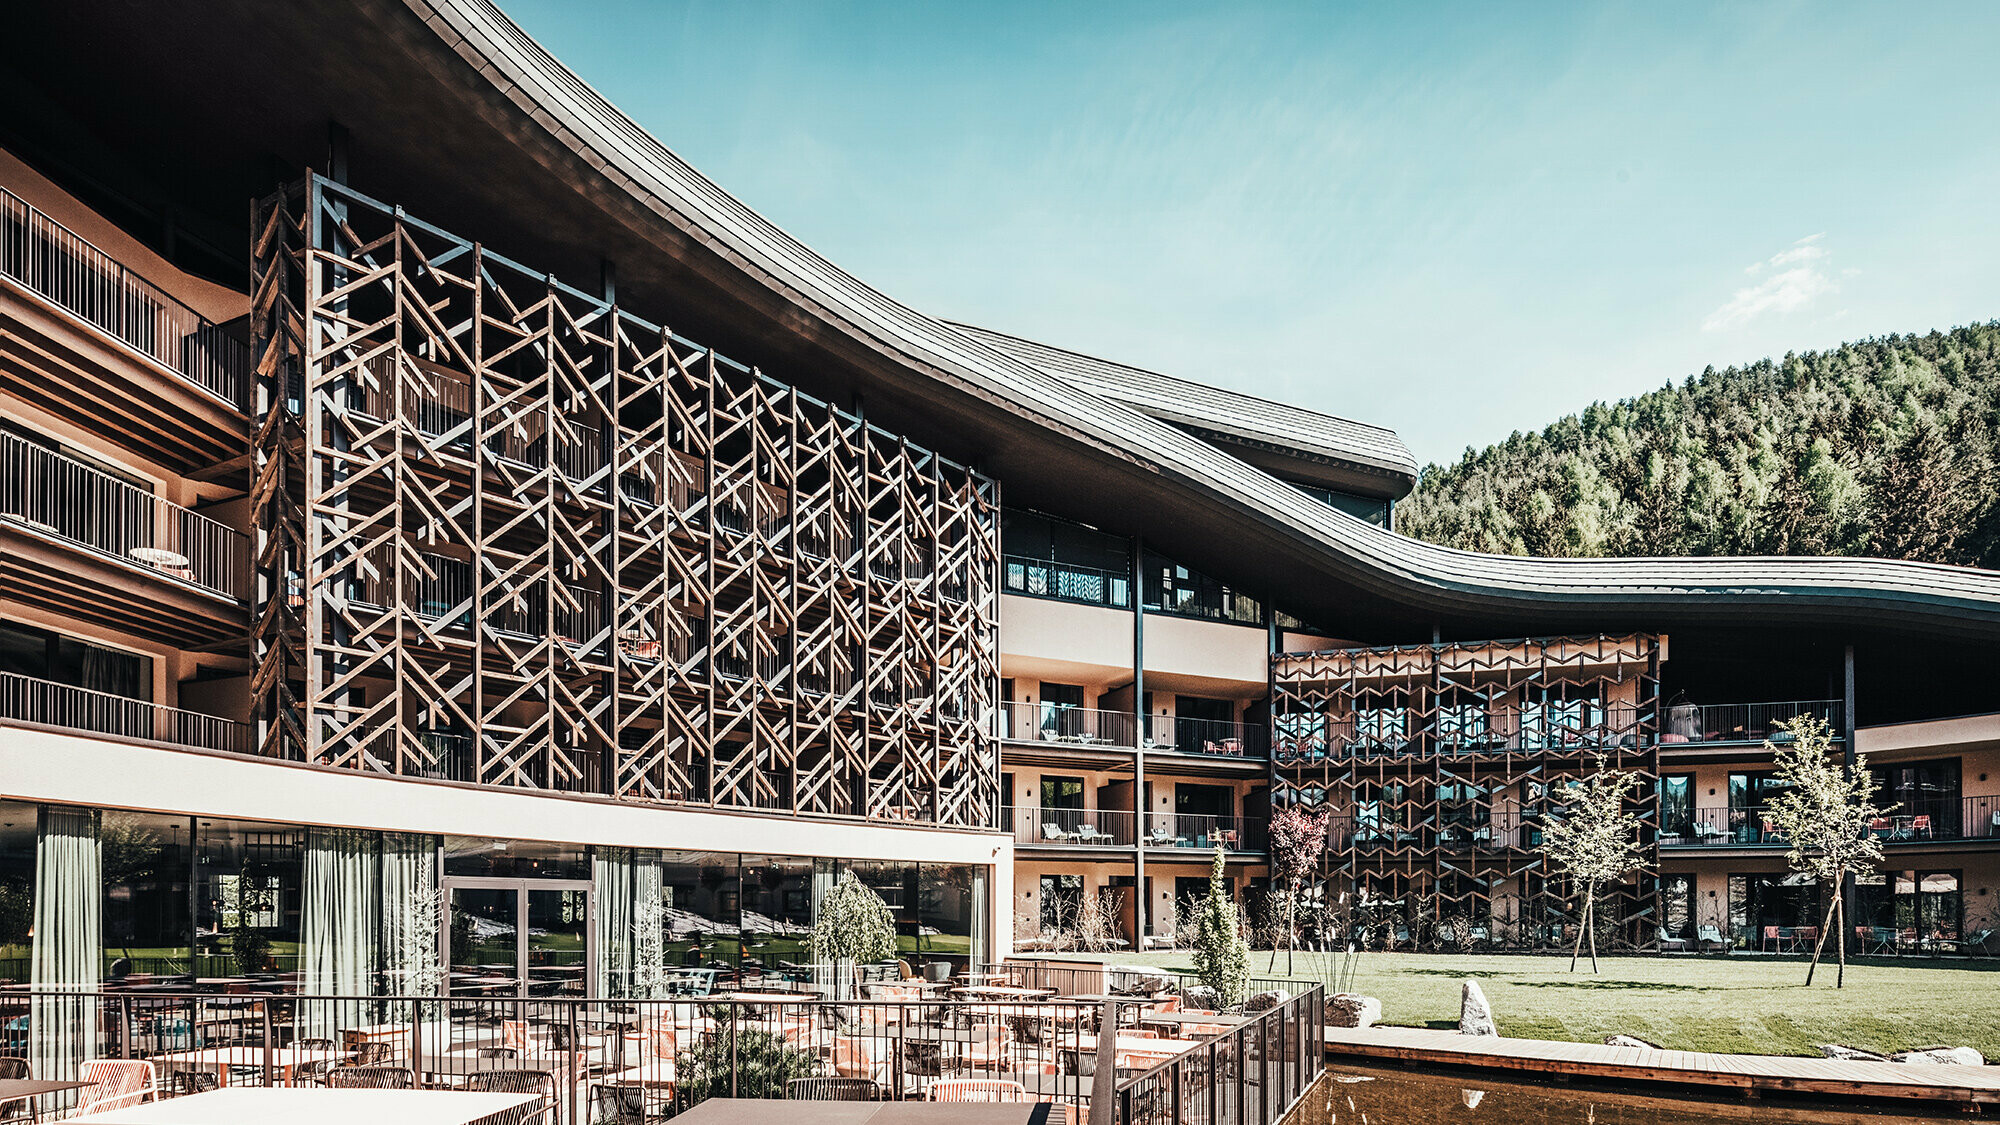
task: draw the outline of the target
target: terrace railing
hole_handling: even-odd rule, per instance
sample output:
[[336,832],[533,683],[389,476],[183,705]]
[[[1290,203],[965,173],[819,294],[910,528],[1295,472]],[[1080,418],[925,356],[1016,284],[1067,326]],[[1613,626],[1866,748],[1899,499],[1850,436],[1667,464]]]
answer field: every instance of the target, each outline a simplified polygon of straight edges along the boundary
[[1134,717],[1130,712],[1102,710],[1045,703],[1013,701],[1003,703],[1000,714],[1002,724],[1001,737],[1015,740],[1063,743],[1080,746],[1110,746],[1129,748],[1134,746]]
[[[177,1075],[202,1074],[230,1085],[319,1085],[328,1069],[359,1063],[404,1070],[413,1084],[450,1089],[491,1070],[541,1071],[541,1097],[557,1122],[627,1121],[670,1116],[710,1097],[781,1099],[805,1093],[790,1087],[790,1078],[859,1078],[881,1098],[924,1099],[941,1080],[976,1077],[1015,1081],[1028,1099],[1066,1106],[1071,1120],[1083,1121],[1096,1092],[1103,1002],[1081,1000],[922,1000],[900,984],[861,985],[873,995],[837,1000],[803,991],[652,999],[477,994],[483,987],[511,993],[518,981],[456,973],[453,996],[359,998],[293,995],[296,980],[241,978],[228,994],[147,983],[93,992],[30,990],[0,993],[0,1054],[36,1057],[38,1079],[74,1079],[87,1059],[143,1059],[152,1062],[163,1098],[198,1085]],[[1270,1123],[1320,1071],[1322,1054],[1300,1013],[1321,1009],[1318,985],[1291,984],[1303,993],[1212,1035],[1167,1028],[1158,1039],[1115,1039],[1114,1119],[1129,1124],[1178,1121],[1142,1092],[1165,1071],[1149,1062],[1168,1051],[1185,1052],[1231,1083],[1226,1104],[1246,1107],[1240,1122]],[[54,1120],[73,1104],[61,1096],[38,1099],[28,1120]],[[1152,1001],[1139,995],[1116,1006],[1118,1028],[1143,1017]]]
[[1148,817],[1147,842],[1149,846],[1212,850],[1219,845],[1226,851],[1263,851],[1267,845],[1267,822],[1260,818],[1178,813],[1155,813]]
[[1193,1049],[1165,1060],[1137,1075],[1118,1080],[1115,1120],[1132,1125],[1209,1125],[1222,1121],[1243,1125],[1273,1125],[1285,1119],[1299,1099],[1316,1081],[1324,1066],[1324,993],[1317,983],[1299,995],[1292,996]]
[[1088,809],[1060,809],[1029,807],[1016,807],[1012,826],[1017,844],[1051,846],[1134,846],[1136,813],[1128,811]]
[[[1943,797],[1899,803],[1867,828],[1870,834],[1890,845],[1946,840],[1979,839],[2000,836],[2000,796]],[[1663,813],[1659,833],[1660,844],[1670,847],[1715,847],[1784,846],[1785,840],[1773,832],[1760,808],[1699,808],[1682,813]],[[1878,803],[1891,804],[1890,799],[1878,797]]]
[[1843,703],[1838,700],[1817,700],[1699,705],[1687,703],[1670,704],[1662,708],[1660,741],[1664,745],[1701,742],[1758,742],[1775,737],[1781,740],[1790,736],[1781,730],[1781,725],[1801,716],[1813,716],[1827,724],[1836,738],[1843,737]]
[[0,517],[38,532],[239,599],[247,592],[247,538],[223,524],[12,433],[0,432]]
[[1264,725],[1176,716],[1154,716],[1149,720],[1152,746],[1171,749],[1184,753],[1201,753],[1214,755],[1264,757],[1269,751],[1269,729]]
[[0,272],[236,408],[245,405],[250,361],[248,347],[101,250],[5,189],[0,187]]
[[1130,608],[1130,574],[1076,564],[1009,555],[1004,557],[1004,587],[1007,592],[1121,609]]
[[82,732],[238,753],[253,753],[255,748],[254,731],[248,724],[114,694],[10,673],[0,673],[0,718]]

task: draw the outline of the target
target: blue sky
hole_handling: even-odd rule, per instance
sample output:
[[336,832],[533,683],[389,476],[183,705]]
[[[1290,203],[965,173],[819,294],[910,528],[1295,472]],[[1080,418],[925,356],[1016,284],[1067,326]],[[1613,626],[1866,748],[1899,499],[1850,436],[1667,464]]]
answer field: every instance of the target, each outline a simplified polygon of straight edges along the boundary
[[2000,318],[2000,147],[1991,137],[2000,95],[2000,4],[1471,5],[1179,5],[1168,3],[668,3],[501,0],[504,8],[570,67],[721,186],[861,279],[924,311],[1397,428],[1424,462],[1715,366],[1860,338]]

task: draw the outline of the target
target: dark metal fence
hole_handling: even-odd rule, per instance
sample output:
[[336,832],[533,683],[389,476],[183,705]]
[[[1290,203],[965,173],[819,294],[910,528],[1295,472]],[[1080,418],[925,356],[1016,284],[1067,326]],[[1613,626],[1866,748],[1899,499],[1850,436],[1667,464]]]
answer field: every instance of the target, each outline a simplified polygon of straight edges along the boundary
[[[0,1055],[24,1058],[34,1079],[76,1079],[94,1059],[138,1061],[149,1097],[170,1097],[225,1086],[319,1086],[378,1080],[430,1089],[485,1089],[497,1082],[524,1082],[540,1093],[557,1125],[660,1120],[709,1097],[800,1098],[834,1078],[877,1099],[933,1099],[957,1078],[1014,1082],[1020,1098],[1067,1106],[1074,1121],[1086,1121],[1092,1099],[1112,1087],[1121,1122],[1230,1121],[1250,1125],[1274,1121],[1318,1071],[1320,1055],[1301,1009],[1320,1010],[1318,986],[1265,1012],[1200,1023],[1149,995],[1050,999],[1014,971],[987,991],[928,992],[924,985],[896,981],[859,986],[869,994],[839,1001],[808,993],[738,993],[707,998],[597,999],[474,996],[351,998],[260,992],[190,992],[147,987],[92,993],[15,990],[0,992]],[[6,1106],[9,1122],[52,1120],[117,1092],[94,1067],[100,1085]],[[1156,1091],[1182,1089],[1206,1073],[1225,1081],[1227,1116],[1199,1116]],[[1079,966],[1065,984],[1104,987],[1104,971]],[[1100,1047],[1105,1012],[1115,1010],[1114,1036]],[[1184,1069],[1163,1065],[1182,1053],[1199,1063]],[[1114,1060],[1110,1081],[1097,1073],[1103,1058]]]

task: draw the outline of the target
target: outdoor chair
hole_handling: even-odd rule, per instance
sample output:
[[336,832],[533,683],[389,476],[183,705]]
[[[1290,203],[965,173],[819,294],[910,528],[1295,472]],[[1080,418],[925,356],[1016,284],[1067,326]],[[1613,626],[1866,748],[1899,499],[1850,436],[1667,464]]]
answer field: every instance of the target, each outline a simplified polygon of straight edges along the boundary
[[1932,817],[1928,814],[1913,816],[1910,828],[1911,836],[1918,839],[1929,839],[1933,836]]
[[1068,841],[1071,837],[1058,825],[1051,822],[1043,822],[1042,827],[1043,836],[1046,841],[1059,843]]
[[946,1079],[931,1083],[927,1099],[934,1102],[1021,1102],[1031,1100],[1025,1089],[1019,1082],[995,1079]]
[[182,1070],[171,1074],[171,1086],[174,1096],[182,1096],[203,1093],[219,1089],[221,1084],[218,1076],[213,1072],[206,1070]]
[[540,1102],[522,1106],[512,1120],[491,1119],[494,1125],[519,1125],[556,1105],[556,1083],[550,1071],[535,1069],[507,1069],[485,1071],[468,1075],[460,1089],[466,1092],[482,1093],[530,1094],[539,1096]]
[[343,1089],[416,1089],[413,1071],[403,1067],[376,1065],[348,1065],[331,1069],[325,1076],[325,1085],[330,1088]]
[[[14,1057],[0,1057],[0,1080],[22,1080],[30,1077],[30,1069],[28,1061],[24,1058]],[[29,1104],[25,1099],[0,1102],[0,1122],[28,1121],[32,1119],[28,1112]]]
[[361,1041],[356,1047],[353,1061],[355,1065],[370,1066],[386,1064],[392,1061],[395,1051],[394,1045],[387,1041]]
[[511,1060],[518,1059],[520,1052],[518,1048],[509,1046],[483,1046],[475,1049],[475,1057],[482,1059],[504,1059]]
[[124,1108],[150,1100],[157,1090],[155,1070],[151,1062],[140,1060],[120,1060],[99,1059],[83,1062],[78,1079],[94,1084],[82,1090],[75,1116]]
[[1664,926],[1656,927],[1661,951],[1683,952],[1688,950],[1690,944],[1686,938],[1672,935]]
[[1725,950],[1729,949],[1729,943],[1722,935],[1717,927],[1712,925],[1703,925],[1698,928],[1697,939],[1698,947],[1703,951],[1707,951],[1712,948],[1716,950]]
[[859,1078],[823,1077],[789,1080],[787,1088],[787,1099],[794,1100],[871,1102],[878,1100],[880,1090],[872,1080]]

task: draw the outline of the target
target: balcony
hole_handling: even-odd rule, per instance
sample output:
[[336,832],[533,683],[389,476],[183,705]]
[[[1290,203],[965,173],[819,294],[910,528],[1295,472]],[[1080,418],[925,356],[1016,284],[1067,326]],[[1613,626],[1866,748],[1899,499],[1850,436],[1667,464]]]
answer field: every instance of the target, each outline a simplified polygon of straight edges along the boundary
[[1056,704],[1012,701],[1001,704],[1001,737],[1014,740],[1047,742],[1087,747],[1135,747],[1134,717],[1130,712],[1101,710]]
[[223,333],[221,329],[79,236],[8,191],[0,187],[0,273],[167,368],[234,408],[245,403],[251,364],[249,347]]
[[1802,716],[1816,717],[1830,727],[1835,738],[1843,737],[1843,703],[1837,700],[1710,704],[1675,703],[1663,708],[1659,741],[1664,746],[1699,743],[1728,744],[1760,744],[1767,739],[1781,742],[1792,737],[1780,725]]
[[1174,750],[1181,753],[1244,757],[1263,757],[1269,752],[1268,728],[1255,724],[1174,716],[1154,716],[1150,719],[1151,737],[1149,748]]
[[1007,593],[1122,609],[1130,609],[1130,574],[1073,564],[1009,555],[1004,557],[1004,588]]
[[[1897,807],[1871,824],[1868,832],[1889,845],[2000,838],[2000,796],[1988,795],[1957,798],[1945,797],[1914,802]],[[1664,815],[1658,840],[1664,848],[1703,848],[1786,847],[1785,839],[1773,832],[1761,808],[1697,808],[1683,815]]]
[[[1134,847],[1137,815],[1129,811],[1094,809],[1055,809],[1022,807],[1011,810],[1011,825],[1017,847]],[[1209,852],[1219,845],[1227,852],[1262,852],[1267,846],[1267,821],[1255,818],[1170,813],[1150,815],[1144,841],[1149,849],[1168,848]]]
[[248,724],[99,691],[8,673],[0,673],[0,718],[79,732],[242,754],[255,753],[255,729]]
[[1376,852],[1404,849],[1468,855],[1526,851],[1540,847],[1543,815],[1532,812],[1498,812],[1472,809],[1456,811],[1446,810],[1419,823],[1402,820],[1386,812],[1358,817],[1352,815],[1329,817],[1326,840],[1328,851]]
[[104,555],[147,572],[189,583],[239,601],[247,595],[247,538],[231,528],[86,465],[10,433],[0,432],[0,518],[37,534]]

